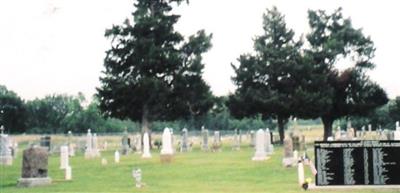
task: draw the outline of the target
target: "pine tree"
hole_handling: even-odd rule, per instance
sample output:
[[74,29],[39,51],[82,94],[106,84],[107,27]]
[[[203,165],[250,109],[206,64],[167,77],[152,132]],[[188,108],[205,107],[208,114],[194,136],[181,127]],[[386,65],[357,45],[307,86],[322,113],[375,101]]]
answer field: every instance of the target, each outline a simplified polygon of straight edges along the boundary
[[174,27],[180,16],[171,13],[173,3],[179,5],[183,0],[138,0],[135,5],[136,9],[133,13],[133,21],[127,19],[122,25],[116,25],[106,31],[105,36],[112,40],[111,49],[106,52],[106,57],[104,61],[105,71],[101,79],[101,87],[97,89],[100,102],[100,108],[104,115],[123,119],[128,118],[135,121],[141,121],[143,131],[148,130],[150,121],[157,120],[167,120],[199,116],[207,112],[212,106],[212,95],[209,87],[202,78],[202,73],[204,66],[202,62],[202,54],[211,48],[211,36],[201,30],[186,40],[179,32],[175,31]]

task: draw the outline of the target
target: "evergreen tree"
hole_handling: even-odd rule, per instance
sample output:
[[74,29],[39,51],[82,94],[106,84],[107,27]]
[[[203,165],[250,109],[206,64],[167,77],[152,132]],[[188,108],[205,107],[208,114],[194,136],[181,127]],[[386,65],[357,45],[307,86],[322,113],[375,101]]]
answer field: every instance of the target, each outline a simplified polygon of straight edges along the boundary
[[184,37],[178,32],[173,29],[180,16],[171,13],[173,3],[178,5],[184,0],[138,0],[135,5],[136,9],[133,13],[133,20],[127,20],[121,25],[116,25],[106,31],[105,36],[112,39],[111,49],[107,51],[104,63],[105,68],[104,75],[100,78],[101,87],[97,89],[100,103],[100,109],[104,115],[123,119],[128,118],[132,120],[141,122],[143,131],[148,130],[150,121],[157,120],[167,120],[200,116],[207,112],[212,106],[212,95],[209,87],[202,78],[202,73],[204,66],[201,55],[211,47],[211,35],[207,35],[203,30],[199,31],[185,41]]
[[[331,14],[328,14],[324,11],[309,11],[308,15],[311,32],[306,36],[311,48],[306,51],[306,54],[313,66],[315,72],[328,78],[324,81],[320,81],[319,85],[320,90],[325,91],[327,100],[324,109],[320,116],[324,125],[324,138],[325,140],[332,135],[332,125],[335,120],[345,116],[364,116],[376,108],[387,103],[388,99],[384,90],[377,84],[369,79],[365,71],[373,69],[375,65],[371,61],[374,55],[375,48],[371,39],[365,36],[360,29],[355,29],[352,25],[350,19],[344,18],[341,12],[341,7]],[[335,66],[340,62],[348,64],[350,66],[342,71]]]
[[232,79],[237,88],[234,94],[230,96],[228,104],[232,114],[237,117],[254,116],[261,113],[263,119],[270,117],[275,117],[278,121],[278,125],[281,143],[283,142],[284,134],[284,128],[290,116],[296,115],[296,108],[302,106],[297,103],[302,100],[296,98],[300,93],[304,92],[303,87],[299,84],[303,83],[306,67],[303,63],[304,59],[301,56],[300,50],[303,42],[294,40],[294,31],[287,28],[283,15],[275,7],[267,10],[263,17],[263,24],[264,34],[255,38],[254,45],[255,55],[247,54],[241,55],[238,60],[239,66],[232,65],[236,74]]

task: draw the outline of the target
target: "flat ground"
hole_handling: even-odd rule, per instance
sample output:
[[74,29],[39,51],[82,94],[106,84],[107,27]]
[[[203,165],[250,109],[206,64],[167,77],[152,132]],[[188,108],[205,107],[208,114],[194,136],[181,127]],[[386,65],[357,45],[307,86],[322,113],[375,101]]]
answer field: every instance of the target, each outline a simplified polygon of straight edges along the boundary
[[[116,192],[120,193],[143,192],[161,192],[193,193],[202,192],[206,193],[215,192],[249,193],[268,192],[302,192],[297,183],[297,168],[284,168],[281,163],[282,159],[282,148],[278,147],[269,160],[260,162],[250,161],[254,151],[251,147],[244,147],[239,151],[232,151],[230,147],[225,146],[222,152],[215,153],[207,152],[202,152],[197,148],[188,153],[177,153],[172,164],[161,164],[158,151],[153,152],[153,158],[149,160],[143,160],[136,154],[121,157],[121,162],[117,164],[113,163],[113,150],[102,152],[102,156],[108,160],[108,165],[102,167],[100,158],[85,160],[81,152],[75,157],[70,158],[70,164],[73,169],[73,181],[64,181],[63,177],[64,173],[59,168],[59,155],[51,155],[49,159],[49,175],[53,180],[53,184],[47,187],[25,188],[17,188],[16,184],[21,172],[21,155],[17,158],[12,166],[1,166],[0,179],[0,193],[22,193],[27,192],[42,193],[46,192],[57,193],[109,193]],[[141,167],[143,174],[143,182],[147,184],[143,189],[135,189],[131,172],[134,167]],[[346,192],[362,193],[369,192],[374,192],[378,190],[355,190]],[[326,192],[343,192],[343,190],[337,191],[330,190]],[[400,191],[389,190],[385,192],[400,192]],[[307,167],[307,176],[311,176]]]

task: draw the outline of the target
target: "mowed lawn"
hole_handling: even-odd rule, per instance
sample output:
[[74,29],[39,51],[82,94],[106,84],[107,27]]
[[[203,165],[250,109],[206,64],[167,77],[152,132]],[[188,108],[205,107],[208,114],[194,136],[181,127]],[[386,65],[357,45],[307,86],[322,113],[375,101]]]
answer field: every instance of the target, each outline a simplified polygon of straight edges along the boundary
[[[282,148],[278,147],[269,160],[261,162],[250,161],[254,151],[251,147],[243,148],[239,151],[233,151],[227,145],[222,152],[215,153],[209,152],[201,152],[198,148],[191,152],[185,153],[176,153],[173,163],[167,164],[160,163],[158,150],[153,151],[153,158],[148,160],[141,159],[139,155],[133,154],[126,156],[121,156],[120,164],[114,164],[113,151],[102,152],[102,156],[108,160],[108,165],[102,166],[100,158],[85,160],[81,152],[75,157],[70,158],[70,164],[73,169],[73,181],[63,181],[64,171],[59,169],[59,155],[51,155],[49,159],[49,175],[53,180],[53,184],[45,187],[25,188],[17,188],[16,184],[21,172],[21,154],[12,166],[1,166],[0,193],[32,192],[37,193],[47,192],[56,193],[60,192],[71,193],[109,193],[116,192],[120,193],[137,192],[157,192],[198,193],[225,192],[240,193],[247,192],[251,193],[266,192],[302,192],[297,183],[297,168],[283,168],[282,163]],[[143,189],[135,188],[131,172],[134,167],[141,167],[143,176],[143,182],[147,184]],[[376,192],[373,190],[356,190],[347,192]],[[308,167],[306,169],[309,177]],[[387,192],[397,192],[392,190]]]

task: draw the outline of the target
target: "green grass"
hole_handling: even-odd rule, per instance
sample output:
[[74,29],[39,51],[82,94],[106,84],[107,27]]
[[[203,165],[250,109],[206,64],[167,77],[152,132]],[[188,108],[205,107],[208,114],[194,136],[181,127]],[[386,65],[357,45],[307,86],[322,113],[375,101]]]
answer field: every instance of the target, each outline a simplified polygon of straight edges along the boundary
[[[252,162],[251,158],[254,152],[252,148],[243,148],[239,151],[232,151],[228,146],[220,153],[202,152],[197,149],[188,153],[176,153],[173,163],[167,164],[160,163],[158,152],[153,152],[153,159],[143,160],[136,154],[121,157],[121,161],[118,165],[113,162],[113,151],[102,152],[102,156],[108,160],[108,165],[101,166],[101,158],[85,160],[81,153],[74,157],[70,158],[70,164],[73,169],[73,181],[63,181],[63,170],[59,170],[59,156],[53,155],[49,157],[49,175],[53,180],[53,184],[45,187],[25,188],[16,188],[16,182],[20,175],[21,165],[21,155],[15,160],[13,166],[1,166],[0,175],[0,193],[20,193],[28,192],[43,193],[47,192],[58,193],[81,193],[85,192],[107,193],[116,192],[120,193],[143,192],[160,192],[193,193],[202,192],[206,193],[215,192],[248,193],[269,192],[277,193],[282,192],[302,192],[297,183],[297,168],[284,168],[281,163],[282,155],[282,148],[276,148],[276,152],[269,160],[261,162]],[[136,189],[131,174],[134,167],[141,167],[145,186],[141,189]],[[373,190],[357,190],[348,192],[373,192]]]

